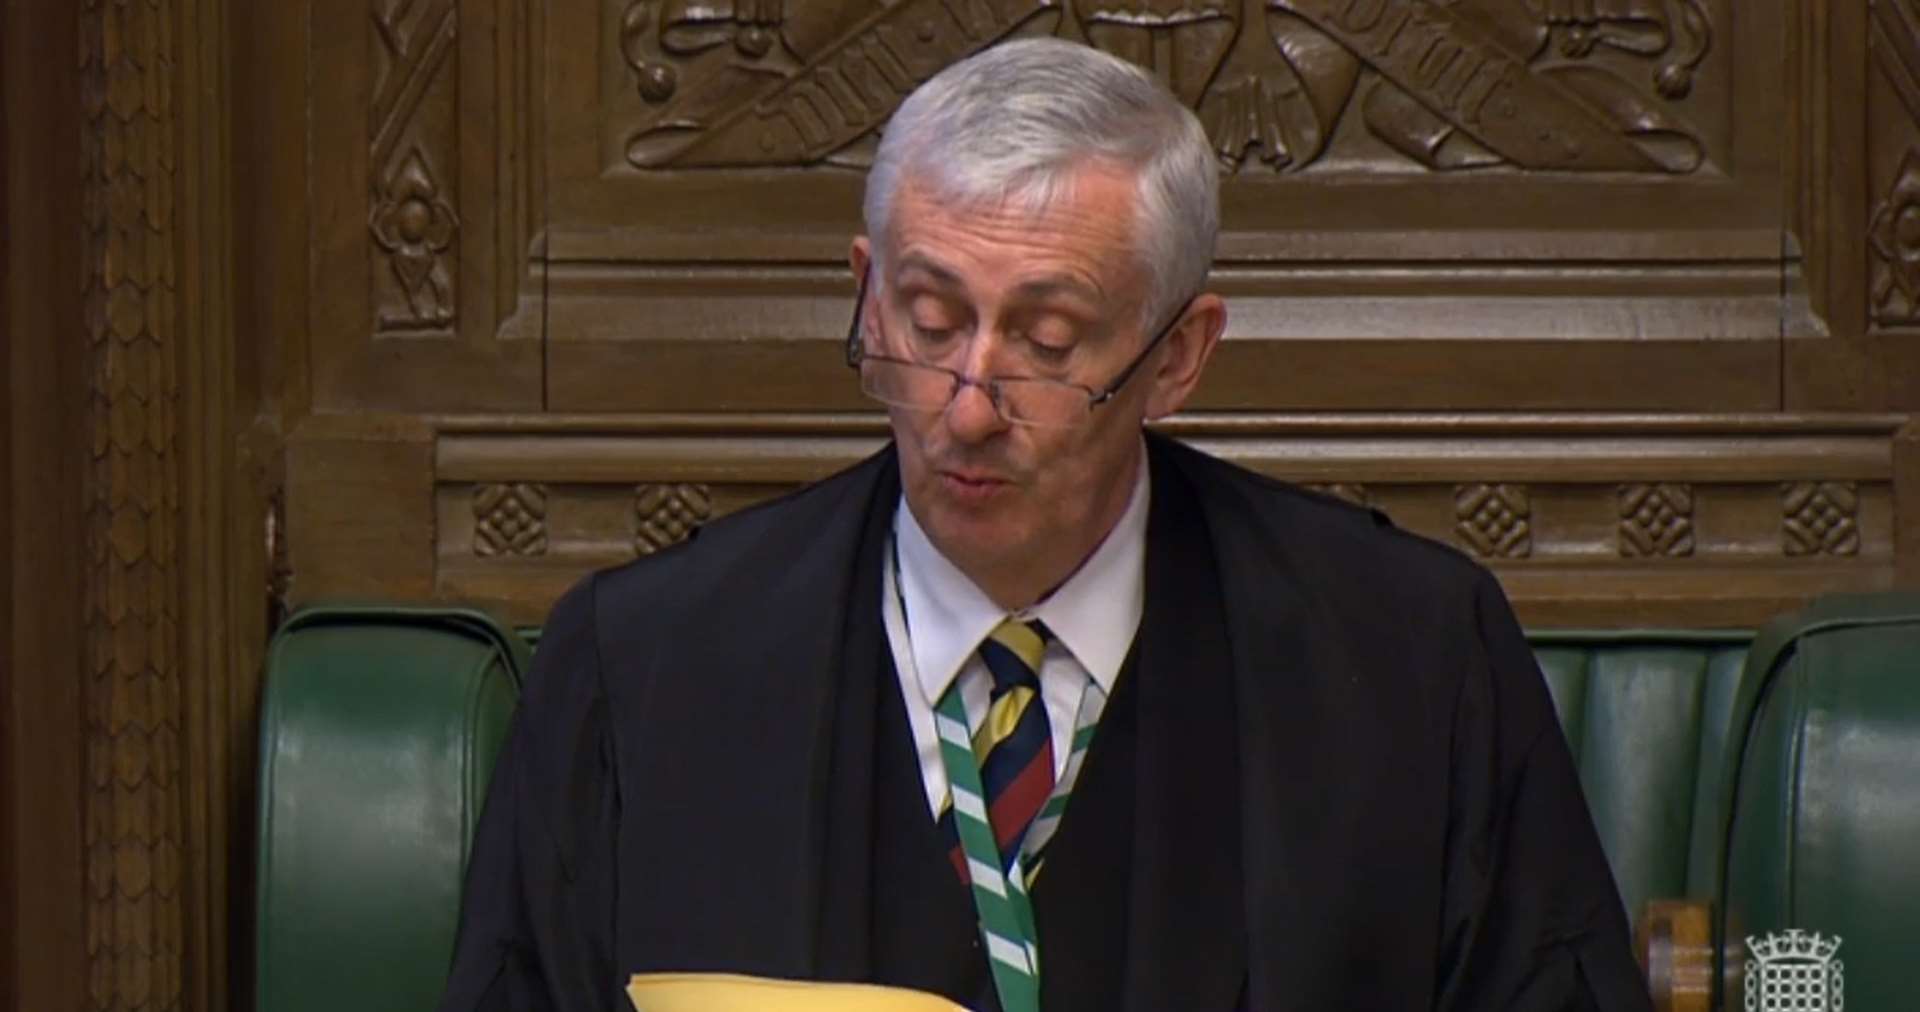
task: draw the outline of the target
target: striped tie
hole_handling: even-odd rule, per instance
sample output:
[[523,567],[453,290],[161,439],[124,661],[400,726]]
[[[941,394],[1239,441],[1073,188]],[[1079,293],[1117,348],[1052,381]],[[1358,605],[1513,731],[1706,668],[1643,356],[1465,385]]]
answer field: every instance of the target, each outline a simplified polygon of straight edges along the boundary
[[951,803],[942,816],[943,827],[955,834],[954,863],[971,888],[992,973],[1004,1012],[1038,1012],[1039,976],[1038,940],[1021,855],[1023,838],[1054,790],[1051,735],[1036,673],[1049,635],[1043,624],[1008,621],[996,628],[978,650],[994,681],[986,719],[971,733],[957,678],[936,706],[935,719],[943,763],[949,774]]
[[[1036,673],[1051,634],[1039,619],[1024,623],[1009,619],[1001,623],[978,648],[993,681],[987,717],[972,735],[972,750],[979,769],[1003,872],[1009,869],[1035,819],[1044,812],[1055,783],[1051,728]],[[963,883],[968,881],[967,864],[950,804],[939,814],[939,830],[948,848],[949,859]],[[958,678],[948,690],[958,693]]]
[[1055,783],[1052,734],[1037,674],[1050,634],[1039,620],[1023,623],[1009,619],[1001,623],[978,648],[992,678],[991,703],[986,718],[974,736],[974,752],[980,763],[982,785],[1004,870],[1010,870],[1030,825],[1046,803]]

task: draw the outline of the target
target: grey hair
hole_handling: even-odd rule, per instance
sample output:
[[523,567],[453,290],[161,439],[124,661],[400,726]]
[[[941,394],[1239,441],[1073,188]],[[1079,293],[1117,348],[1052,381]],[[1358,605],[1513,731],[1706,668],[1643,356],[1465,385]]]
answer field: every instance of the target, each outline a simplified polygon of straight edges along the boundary
[[1006,42],[951,65],[914,90],[888,122],[866,183],[863,214],[877,269],[881,269],[889,219],[899,187],[907,177],[945,200],[961,204],[1018,201],[1038,211],[1063,196],[1074,172],[1091,160],[1110,162],[1138,173],[1136,250],[1149,283],[1141,326],[1156,327],[1203,286],[1211,265],[1218,228],[1218,167],[1198,117],[1159,82],[1135,65],[1081,44],[1038,36]]

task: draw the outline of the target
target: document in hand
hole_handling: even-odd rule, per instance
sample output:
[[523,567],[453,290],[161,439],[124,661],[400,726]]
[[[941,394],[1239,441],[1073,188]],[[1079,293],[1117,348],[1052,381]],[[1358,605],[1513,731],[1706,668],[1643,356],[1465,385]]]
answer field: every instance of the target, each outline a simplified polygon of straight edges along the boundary
[[797,981],[713,973],[653,973],[631,975],[627,991],[636,1012],[965,1012],[963,1008],[939,996],[916,991],[870,985]]

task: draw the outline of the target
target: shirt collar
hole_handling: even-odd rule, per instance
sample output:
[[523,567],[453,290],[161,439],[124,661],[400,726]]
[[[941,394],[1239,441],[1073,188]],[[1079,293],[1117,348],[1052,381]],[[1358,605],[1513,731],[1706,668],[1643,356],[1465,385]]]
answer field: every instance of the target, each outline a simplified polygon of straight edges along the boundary
[[[1150,493],[1146,453],[1142,453],[1129,503],[1119,520],[1090,556],[1060,588],[1039,603],[1014,615],[1021,619],[1039,618],[1109,696],[1129,650],[1143,612],[1145,535]],[[1008,614],[931,543],[902,496],[896,510],[895,527],[900,573],[900,588],[918,680],[927,700],[936,702],[982,641]]]

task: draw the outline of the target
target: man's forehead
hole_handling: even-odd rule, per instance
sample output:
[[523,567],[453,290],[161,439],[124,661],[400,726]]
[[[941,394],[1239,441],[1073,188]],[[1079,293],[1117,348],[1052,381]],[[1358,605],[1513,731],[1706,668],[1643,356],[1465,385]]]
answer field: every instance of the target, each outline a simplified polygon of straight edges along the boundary
[[886,236],[874,238],[885,245],[886,271],[895,278],[911,271],[935,283],[960,286],[983,263],[992,263],[1007,282],[1025,294],[1044,295],[1060,291],[1102,302],[1137,270],[1134,219],[1137,213],[1132,179],[1113,173],[1085,173],[1046,194],[1017,192],[1012,195],[970,199],[942,194],[912,178],[903,179],[886,224]]

